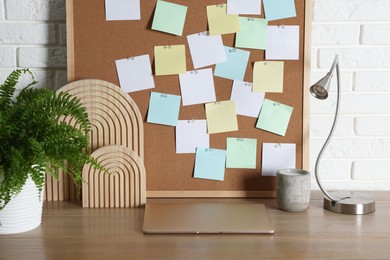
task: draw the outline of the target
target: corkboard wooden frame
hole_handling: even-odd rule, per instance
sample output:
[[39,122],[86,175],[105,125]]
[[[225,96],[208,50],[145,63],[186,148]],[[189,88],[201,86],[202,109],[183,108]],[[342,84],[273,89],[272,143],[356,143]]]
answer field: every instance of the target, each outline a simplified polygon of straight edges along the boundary
[[[120,29],[128,39],[129,34],[142,39],[143,33],[149,33],[154,9],[151,5],[155,5],[155,1],[141,1],[141,17],[146,20],[141,29],[134,30],[128,21],[107,22],[108,26],[104,26],[104,0],[67,0],[67,45],[68,81],[91,78],[105,80],[119,85],[115,69],[115,59],[119,59],[148,53],[153,61],[153,53],[150,48],[146,51],[141,40],[137,40],[135,44],[131,46],[123,47],[130,42],[125,39],[112,41],[123,45],[112,45],[111,41]],[[177,158],[172,151],[167,151],[168,155],[158,158],[157,162],[167,161],[168,165],[158,165],[154,157],[161,154],[155,152],[147,153],[156,147],[155,140],[150,141],[155,135],[168,136],[169,142],[157,143],[163,147],[168,143],[170,147],[174,138],[174,130],[159,126],[144,123],[145,129],[145,163],[147,179],[147,197],[275,197],[275,177],[259,177],[261,165],[257,165],[256,174],[243,172],[244,180],[240,179],[241,173],[236,171],[227,172],[228,176],[235,176],[230,180],[225,180],[226,185],[211,181],[199,180],[192,178],[193,161],[194,157]],[[271,134],[259,131],[258,144],[258,157],[261,158],[261,143],[270,142],[297,142],[297,167],[309,170],[309,103],[311,35],[312,0],[296,0],[297,18],[292,18],[270,22],[269,25],[300,25],[300,57],[298,62],[285,61],[285,82],[293,82],[298,88],[299,98],[283,97],[273,94],[266,94],[266,98],[286,103],[293,106],[298,120],[294,120],[294,113],[292,119],[295,123],[288,131],[292,133],[300,132],[291,139],[288,132],[285,138],[275,137]],[[191,15],[188,11],[186,21],[186,26],[181,39],[158,32],[153,32],[155,38],[144,38],[148,40],[161,39],[156,45],[186,44],[187,60],[187,70],[193,69],[185,37],[189,34],[207,30],[207,20],[199,18],[199,13]],[[167,76],[165,80],[155,77],[156,87],[153,91],[180,95],[178,88],[178,80],[173,76]],[[135,92],[130,94],[139,106],[145,123],[146,119],[148,95]],[[170,1],[192,7],[194,1],[197,5],[206,5],[219,4],[226,1],[205,0],[195,1],[174,0]],[[210,141],[213,148],[223,148],[220,141],[230,136],[246,137],[247,135],[242,136],[238,133],[228,133],[219,137],[217,142]],[[195,119],[199,117],[200,109],[192,114],[186,110],[180,112],[180,119]],[[217,79],[215,87],[224,88],[228,82],[223,79]],[[233,46],[234,36],[228,36],[224,41],[225,45]],[[181,168],[184,164],[186,177],[180,182]],[[264,52],[260,52],[260,56],[257,52],[255,60],[264,60]],[[251,67],[245,76],[245,81],[250,81]],[[170,92],[167,84],[175,85],[176,91]],[[187,33],[186,28],[201,28]],[[239,128],[242,121],[246,127],[246,119],[239,119]],[[191,24],[191,18],[196,17],[196,24]],[[103,57],[99,57],[113,54],[115,58]],[[220,96],[226,98],[227,94],[223,92]],[[252,65],[254,60],[249,60]],[[188,115],[196,116],[188,118]],[[164,86],[163,90],[158,88]],[[167,150],[172,149],[167,146]],[[175,166],[170,165],[174,162]]]

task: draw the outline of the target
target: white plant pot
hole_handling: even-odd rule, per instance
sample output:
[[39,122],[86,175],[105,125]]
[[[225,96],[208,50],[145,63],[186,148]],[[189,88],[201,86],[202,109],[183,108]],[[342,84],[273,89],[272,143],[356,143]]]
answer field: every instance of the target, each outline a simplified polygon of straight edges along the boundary
[[37,227],[41,224],[42,215],[43,199],[43,191],[41,195],[38,189],[32,179],[29,177],[26,182],[21,192],[13,198],[11,200],[0,212],[0,234],[11,234],[20,233],[24,232],[29,231]]

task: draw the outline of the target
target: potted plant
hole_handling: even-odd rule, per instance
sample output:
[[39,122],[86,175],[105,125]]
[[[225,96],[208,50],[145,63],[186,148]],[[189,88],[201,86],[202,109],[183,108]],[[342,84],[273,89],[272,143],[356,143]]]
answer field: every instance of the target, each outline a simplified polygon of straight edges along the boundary
[[[82,183],[81,169],[85,163],[97,168],[102,168],[95,159],[90,156],[89,141],[90,123],[85,109],[77,98],[63,92],[58,94],[53,90],[42,88],[34,88],[33,85],[37,83],[29,69],[19,69],[12,72],[0,87],[0,233],[15,233],[27,231],[39,226],[41,221],[42,203],[42,193],[44,186],[45,172],[57,178],[59,170],[69,175],[78,186]],[[32,82],[23,88],[15,99],[16,86],[22,75],[31,76]],[[22,206],[18,205],[19,209],[15,213],[9,212],[13,202],[24,198],[35,199]],[[37,211],[38,216],[34,216],[30,213],[18,211],[31,209]],[[62,119],[67,116],[73,117],[71,125]],[[23,195],[24,189],[28,189],[28,193]],[[30,219],[34,223],[27,223]]]

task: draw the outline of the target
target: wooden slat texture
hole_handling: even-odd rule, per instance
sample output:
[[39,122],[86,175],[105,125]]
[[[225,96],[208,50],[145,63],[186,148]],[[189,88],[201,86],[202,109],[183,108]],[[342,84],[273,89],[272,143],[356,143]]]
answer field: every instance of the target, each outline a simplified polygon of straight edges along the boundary
[[108,173],[96,170],[86,164],[83,169],[83,178],[85,181],[82,188],[83,207],[100,208],[137,207],[144,206],[146,201],[146,174],[142,159],[136,153],[125,147],[117,145],[109,145],[101,148],[92,153],[92,156],[98,160],[101,165],[107,169]]
[[[377,199],[376,212],[368,215],[357,216],[336,214],[323,209],[322,196],[318,193],[313,194],[311,202],[307,211],[299,213],[289,213],[277,209],[275,199],[258,199],[254,200],[266,205],[271,220],[275,226],[275,235],[239,235],[235,234],[203,235],[144,235],[142,231],[144,208],[91,209],[83,208],[73,202],[45,202],[44,206],[42,226],[25,234],[0,236],[0,259],[7,260],[32,259],[36,260],[47,259],[161,259],[297,259],[389,259],[390,251],[390,227],[388,223],[390,218],[390,192],[367,192]],[[227,199],[212,199],[218,201]]]
[[[143,121],[139,110],[132,98],[125,93],[117,86],[108,82],[100,80],[80,80],[66,85],[56,92],[66,92],[78,97],[88,113],[91,124],[91,143],[92,151],[108,145],[121,145],[128,148],[136,153],[143,162],[144,153]],[[59,173],[59,182],[51,178],[47,178],[46,189],[47,190],[45,198],[49,201],[66,200],[75,200],[79,191],[75,188],[68,176]],[[74,125],[71,117],[62,119],[70,124]]]

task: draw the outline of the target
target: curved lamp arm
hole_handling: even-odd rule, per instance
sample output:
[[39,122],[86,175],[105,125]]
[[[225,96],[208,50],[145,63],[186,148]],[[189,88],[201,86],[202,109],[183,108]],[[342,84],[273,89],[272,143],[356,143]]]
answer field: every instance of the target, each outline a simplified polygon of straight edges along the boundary
[[332,197],[324,188],[321,184],[318,173],[318,170],[321,158],[327,147],[333,135],[337,122],[339,116],[340,96],[340,71],[337,57],[334,62],[330,71],[330,73],[333,73],[334,68],[336,68],[337,84],[337,92],[336,105],[336,109],[333,121],[332,128],[331,128],[328,136],[318,155],[315,166],[314,170],[314,174],[316,178],[317,183],[322,192],[328,199],[332,201],[336,201],[339,200]]

